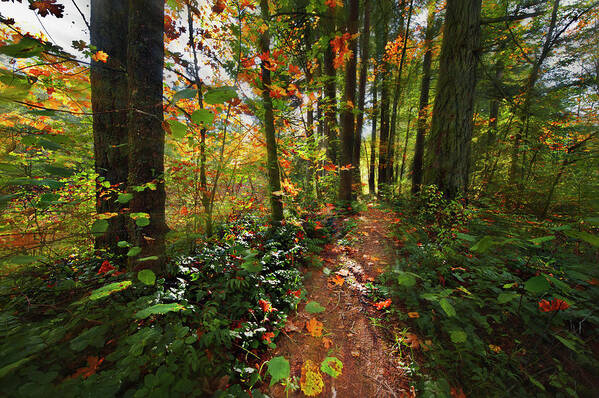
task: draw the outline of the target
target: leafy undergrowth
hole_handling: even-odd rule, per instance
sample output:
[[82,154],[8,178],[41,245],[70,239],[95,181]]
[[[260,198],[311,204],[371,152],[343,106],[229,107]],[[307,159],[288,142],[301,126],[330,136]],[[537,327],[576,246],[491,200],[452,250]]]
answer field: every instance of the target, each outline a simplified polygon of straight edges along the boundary
[[396,304],[388,308],[388,315],[411,326],[418,336],[423,373],[417,389],[423,397],[451,396],[588,397],[596,395],[599,372],[598,349],[599,315],[596,310],[599,299],[598,239],[596,234],[599,220],[592,218],[575,222],[548,221],[542,222],[522,216],[510,215],[493,208],[467,208],[459,201],[447,202],[433,189],[426,189],[418,204],[397,206],[396,234],[402,245],[396,266],[381,277],[381,283],[373,287],[372,294],[380,299],[389,297]]
[[62,396],[69,397],[121,396],[126,397],[184,397],[205,396],[238,382],[250,383],[257,371],[253,365],[266,347],[270,346],[284,325],[288,312],[296,307],[301,295],[301,277],[297,267],[311,247],[317,246],[322,241],[312,238],[319,225],[315,222],[289,223],[273,232],[259,218],[245,218],[223,225],[215,240],[198,247],[193,255],[175,259],[170,276],[157,279],[151,271],[125,273],[118,270],[115,260],[74,258],[42,268],[33,268],[4,275],[0,288],[0,353],[0,380],[3,394],[8,397]]

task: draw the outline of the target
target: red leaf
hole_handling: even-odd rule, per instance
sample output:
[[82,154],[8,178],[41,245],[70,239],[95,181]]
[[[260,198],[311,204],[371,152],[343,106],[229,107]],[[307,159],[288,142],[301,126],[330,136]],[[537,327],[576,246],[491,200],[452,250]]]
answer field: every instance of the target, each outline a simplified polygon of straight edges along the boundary
[[40,16],[44,17],[50,14],[54,15],[58,18],[63,18],[64,5],[56,4],[56,0],[37,0],[30,3],[30,10],[37,10]]

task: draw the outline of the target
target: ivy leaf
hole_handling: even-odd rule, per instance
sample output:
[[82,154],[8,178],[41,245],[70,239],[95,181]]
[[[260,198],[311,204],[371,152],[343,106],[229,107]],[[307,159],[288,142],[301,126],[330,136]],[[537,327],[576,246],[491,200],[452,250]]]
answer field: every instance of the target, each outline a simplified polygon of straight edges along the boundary
[[156,280],[156,276],[154,272],[150,270],[146,269],[139,271],[138,275],[137,276],[140,281],[145,284],[149,286],[154,285],[154,284]]
[[321,371],[329,375],[334,378],[336,378],[342,374],[343,364],[338,358],[334,357],[326,357],[322,362],[320,367]]
[[288,361],[283,356],[275,357],[268,361],[267,366],[267,372],[271,377],[270,387],[276,383],[281,380],[286,380],[290,375],[290,365]]
[[206,92],[204,96],[204,101],[208,104],[214,105],[217,104],[222,104],[237,97],[237,93],[233,87],[225,86],[211,89]]
[[320,313],[326,310],[325,309],[325,308],[317,302],[315,301],[311,301],[307,303],[305,307],[305,311],[312,314],[316,313]]

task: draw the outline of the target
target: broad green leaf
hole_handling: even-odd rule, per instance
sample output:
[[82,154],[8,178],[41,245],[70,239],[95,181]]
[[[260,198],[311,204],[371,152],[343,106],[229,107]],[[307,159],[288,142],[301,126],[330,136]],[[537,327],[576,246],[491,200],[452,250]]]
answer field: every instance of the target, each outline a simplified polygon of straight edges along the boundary
[[452,341],[453,342],[457,344],[458,343],[463,343],[467,340],[467,336],[466,332],[460,329],[450,330],[450,337]]
[[37,256],[25,255],[16,255],[9,258],[7,262],[18,265],[24,265],[31,264],[41,259],[42,257]]
[[570,237],[584,241],[595,247],[599,247],[599,237],[583,231],[569,230],[571,231],[566,231],[565,234]]
[[119,241],[117,244],[118,247],[121,248],[126,248],[131,247],[131,244],[126,241]]
[[140,217],[134,220],[137,226],[142,227],[148,226],[150,223],[150,219],[145,217]]
[[146,269],[139,271],[137,276],[139,280],[145,284],[150,286],[154,284],[156,280],[156,276],[154,272],[150,270]]
[[258,260],[252,259],[244,261],[245,262],[241,264],[241,268],[245,269],[247,271],[252,273],[256,273],[262,271],[263,267]]
[[33,355],[26,357],[19,360],[10,364],[0,368],[0,379],[10,373],[10,372],[31,360],[35,356]]
[[315,301],[311,301],[307,303],[305,307],[305,311],[312,314],[316,313],[320,313],[326,310],[325,309],[325,308]]
[[109,224],[108,220],[104,219],[100,219],[93,222],[91,229],[91,233],[96,236],[100,236],[102,235],[108,230]]
[[534,294],[540,294],[545,292],[550,289],[550,285],[547,279],[544,275],[540,275],[531,278],[525,282],[524,286],[527,291]]
[[473,246],[472,246],[470,250],[474,252],[484,253],[486,251],[494,244],[494,241],[492,237],[488,236],[485,236],[480,240]]
[[195,111],[194,111],[191,117],[192,121],[197,124],[202,124],[207,125],[211,124],[214,120],[214,113],[206,109],[199,109]]
[[173,95],[173,102],[175,103],[180,100],[185,99],[189,99],[193,98],[197,95],[197,91],[196,89],[186,88],[188,89],[184,89],[177,92]]
[[276,383],[281,380],[285,380],[290,377],[290,366],[289,361],[282,356],[277,356],[268,361],[267,366],[267,372],[271,377],[270,386],[272,386]]
[[139,319],[143,319],[149,316],[159,314],[165,314],[169,312],[180,311],[186,308],[180,304],[176,303],[170,303],[168,304],[157,304],[139,311],[135,314],[135,318]]
[[399,272],[397,276],[397,280],[398,284],[407,287],[412,287],[416,284],[416,280],[413,274],[406,272]]
[[546,391],[546,389],[541,382],[540,382],[533,377],[529,375],[527,375],[530,382],[538,388],[542,390],[542,391]]
[[122,204],[125,204],[129,202],[129,201],[133,199],[134,195],[130,193],[119,193],[118,196],[117,201]]
[[208,104],[214,105],[215,104],[222,104],[237,97],[236,91],[233,87],[229,87],[225,86],[226,87],[220,87],[211,89],[206,92],[204,96],[204,101]]
[[170,120],[168,121],[173,137],[179,139],[180,139],[184,138],[187,132],[187,125],[176,120]]
[[474,242],[476,241],[476,237],[474,236],[458,232],[456,235],[457,238],[463,240],[470,242]]
[[159,259],[159,257],[157,256],[149,256],[147,257],[141,258],[136,261],[140,262],[151,261],[155,261]]
[[551,241],[555,239],[555,235],[550,235],[548,236],[540,237],[532,239],[529,239],[529,241],[538,246],[545,242]]
[[27,96],[32,86],[26,75],[18,74],[12,72],[4,69],[0,69],[0,99],[7,100],[21,100]]
[[446,314],[450,317],[453,317],[457,315],[456,311],[454,307],[447,299],[443,298],[444,299],[441,299],[439,303],[442,308]]
[[564,338],[563,337],[556,334],[555,333],[554,337],[559,340],[562,344],[571,350],[575,352],[579,352],[579,350],[576,345],[575,341]]
[[130,257],[134,257],[140,254],[142,250],[142,248],[138,246],[133,246],[135,247],[131,247],[127,253],[127,256]]
[[18,58],[28,58],[36,56],[42,53],[44,49],[44,45],[39,41],[29,37],[23,37],[18,43],[4,46],[0,47],[0,53],[11,57]]
[[506,293],[501,293],[498,295],[497,302],[500,304],[504,304],[509,302],[519,297],[519,294],[518,294],[514,292],[504,292]]
[[329,375],[334,378],[336,378],[342,374],[343,364],[338,358],[334,357],[326,357],[322,362],[320,367],[321,371]]
[[121,282],[117,282],[109,284],[93,291],[89,298],[91,300],[97,300],[105,297],[115,292],[123,290],[129,287],[133,283],[130,281],[123,281]]

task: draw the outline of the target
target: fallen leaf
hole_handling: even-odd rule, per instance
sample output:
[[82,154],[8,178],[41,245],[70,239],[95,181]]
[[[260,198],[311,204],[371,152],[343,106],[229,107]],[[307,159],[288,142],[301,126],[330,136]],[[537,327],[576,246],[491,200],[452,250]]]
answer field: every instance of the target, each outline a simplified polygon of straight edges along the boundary
[[297,326],[290,320],[288,320],[284,328],[285,332],[289,333],[294,332],[299,332],[302,330]]
[[329,349],[332,345],[333,343],[331,339],[326,337],[325,336],[322,340],[323,346],[326,348],[324,349]]
[[342,286],[345,280],[341,276],[337,275],[336,275],[334,276],[333,276],[328,279],[328,283],[330,288],[334,288],[336,286]]
[[307,396],[316,396],[322,392],[324,386],[324,382],[322,376],[318,367],[313,361],[307,360],[302,367],[301,372],[300,384],[302,392]]
[[351,355],[354,357],[359,357],[360,355],[359,351],[351,351]]
[[408,312],[408,317],[411,318],[419,318],[420,316],[418,312]]
[[390,300],[392,299],[387,299],[387,300],[375,303],[374,304],[375,308],[378,310],[389,307],[392,301]]
[[407,333],[404,339],[404,340],[409,347],[413,349],[418,349],[420,346],[420,342],[417,335],[413,333]]
[[323,326],[322,322],[320,322],[315,318],[311,318],[310,320],[306,322],[306,328],[310,334],[314,337],[318,337],[322,336],[322,332]]

